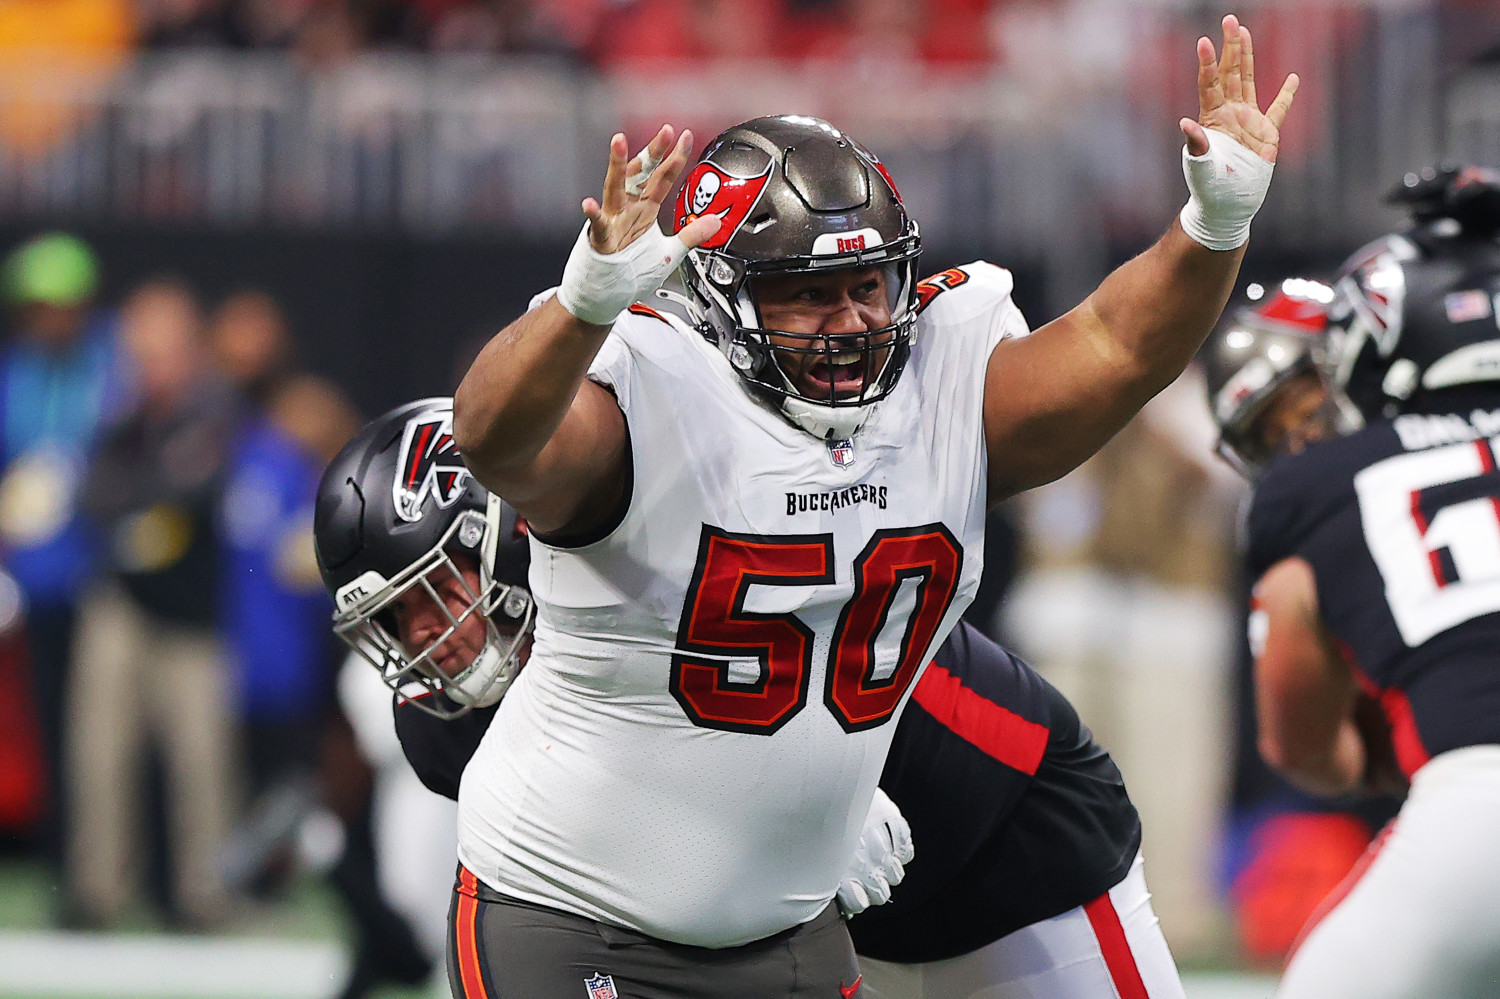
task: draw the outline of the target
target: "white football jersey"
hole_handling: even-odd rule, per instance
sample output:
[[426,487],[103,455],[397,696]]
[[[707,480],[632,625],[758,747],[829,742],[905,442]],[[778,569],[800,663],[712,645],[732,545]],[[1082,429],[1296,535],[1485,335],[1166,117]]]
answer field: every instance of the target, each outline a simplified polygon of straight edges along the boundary
[[812,919],[830,902],[855,847],[887,753],[896,717],[921,669],[969,604],[981,573],[987,462],[982,430],[983,383],[989,354],[999,339],[1028,332],[1011,298],[1010,273],[982,262],[929,278],[908,368],[850,443],[817,441],[750,394],[718,349],[685,325],[641,310],[620,318],[589,375],[614,391],[628,424],[634,478],[628,511],[608,536],[565,550],[533,540],[530,583],[538,608],[535,648],[462,778],[458,855],[476,876],[504,894],[680,943],[723,948],[759,939]]

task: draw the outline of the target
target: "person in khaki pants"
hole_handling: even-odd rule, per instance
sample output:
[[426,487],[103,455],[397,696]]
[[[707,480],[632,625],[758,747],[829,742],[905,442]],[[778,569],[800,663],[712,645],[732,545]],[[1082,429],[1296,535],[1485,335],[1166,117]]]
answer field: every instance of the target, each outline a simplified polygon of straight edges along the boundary
[[74,873],[68,903],[68,920],[79,927],[108,926],[131,899],[132,858],[141,826],[142,772],[147,749],[154,746],[164,763],[173,892],[166,918],[187,929],[210,928],[227,914],[218,860],[229,826],[234,773],[225,668],[216,637],[218,553],[213,527],[223,465],[235,421],[234,397],[208,374],[198,304],[189,289],[173,281],[154,281],[135,290],[122,309],[121,337],[139,380],[136,408],[102,438],[91,462],[84,505],[101,530],[110,573],[85,601],[75,655],[76,692],[71,702],[72,796],[76,819],[70,849]]
[[216,637],[207,629],[163,621],[144,611],[118,584],[103,584],[86,599],[75,667],[80,695],[74,699],[71,725],[76,816],[73,856],[73,909],[82,925],[108,925],[129,900],[138,832],[143,825],[141,765],[149,744],[154,743],[163,757],[168,791],[168,834],[173,845],[174,920],[189,928],[207,928],[225,917],[218,855],[229,826],[231,757],[224,666]]

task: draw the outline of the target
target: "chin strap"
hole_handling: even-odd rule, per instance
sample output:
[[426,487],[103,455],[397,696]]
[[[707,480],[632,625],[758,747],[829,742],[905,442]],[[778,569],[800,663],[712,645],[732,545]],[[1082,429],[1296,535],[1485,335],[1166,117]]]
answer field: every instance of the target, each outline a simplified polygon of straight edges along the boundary
[[791,397],[783,397],[780,406],[782,412],[790,422],[820,440],[835,441],[850,438],[859,430],[868,419],[874,403],[859,406],[837,407],[826,406]]
[[491,641],[486,645],[468,669],[443,684],[443,691],[455,702],[470,707],[488,707],[500,701],[513,681],[518,671],[513,658],[506,659]]

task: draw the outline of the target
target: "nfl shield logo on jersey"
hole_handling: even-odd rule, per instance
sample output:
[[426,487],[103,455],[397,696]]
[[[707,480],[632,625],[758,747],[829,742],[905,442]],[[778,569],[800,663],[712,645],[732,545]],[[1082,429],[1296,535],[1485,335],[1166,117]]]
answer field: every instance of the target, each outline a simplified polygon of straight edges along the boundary
[[585,984],[588,991],[588,999],[618,999],[618,994],[615,988],[612,976],[602,975],[596,972],[593,976],[585,979]]
[[830,458],[837,467],[846,467],[852,464],[855,459],[854,443],[852,439],[847,438],[828,442]]

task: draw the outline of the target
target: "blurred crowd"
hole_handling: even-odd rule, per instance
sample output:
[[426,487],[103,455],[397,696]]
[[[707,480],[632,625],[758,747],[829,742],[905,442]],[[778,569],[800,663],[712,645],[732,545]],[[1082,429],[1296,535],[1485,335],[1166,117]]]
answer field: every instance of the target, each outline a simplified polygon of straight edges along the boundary
[[[0,817],[12,841],[28,843],[51,865],[59,889],[54,920],[67,929],[111,929],[148,919],[189,932],[220,929],[286,889],[299,864],[320,853],[303,842],[320,813],[334,829],[321,855],[369,950],[415,982],[431,968],[375,894],[368,816],[369,773],[334,697],[339,662],[312,545],[313,502],[321,469],[357,426],[358,418],[339,388],[299,368],[286,316],[270,295],[248,288],[207,303],[182,279],[168,275],[145,280],[112,306],[98,301],[98,262],[91,248],[74,236],[53,231],[13,248],[0,267],[8,335],[0,355],[0,556],[8,601],[0,664],[17,722],[0,730],[7,769],[41,778],[0,785]],[[366,972],[345,994],[358,995],[383,975]]]
[[370,49],[556,55],[598,66],[645,59],[713,56],[798,58],[808,56],[835,58],[858,49],[865,58],[892,50],[939,62],[978,63],[994,55],[987,24],[993,0],[132,0],[8,0],[0,6],[0,50],[53,47],[104,54],[129,50],[204,47],[289,49],[320,65]]

